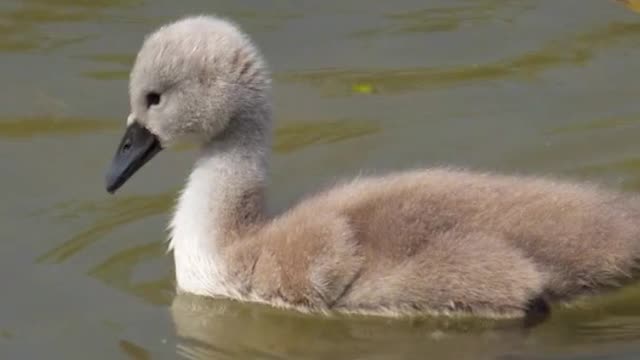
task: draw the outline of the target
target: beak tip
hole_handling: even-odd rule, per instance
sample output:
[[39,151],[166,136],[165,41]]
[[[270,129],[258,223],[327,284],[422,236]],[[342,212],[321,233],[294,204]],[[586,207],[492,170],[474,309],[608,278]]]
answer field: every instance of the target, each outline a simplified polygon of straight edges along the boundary
[[121,187],[124,182],[120,177],[110,173],[106,175],[105,182],[105,190],[110,194],[115,194],[117,190]]
[[108,183],[105,187],[105,189],[108,193],[113,195],[116,191],[116,188],[113,186],[109,184]]
[[105,188],[108,193],[113,194],[143,165],[158,153],[162,148],[157,137],[148,130],[137,123],[128,126],[110,167],[105,176]]

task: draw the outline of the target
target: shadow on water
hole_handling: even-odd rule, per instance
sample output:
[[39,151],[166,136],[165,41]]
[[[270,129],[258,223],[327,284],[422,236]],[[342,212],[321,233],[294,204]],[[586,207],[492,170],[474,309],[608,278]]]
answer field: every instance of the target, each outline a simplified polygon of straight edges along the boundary
[[368,70],[341,68],[299,71],[276,74],[276,78],[285,82],[306,84],[314,86],[327,96],[343,96],[353,94],[352,88],[357,84],[371,84],[381,93],[393,94],[426,89],[434,89],[467,84],[479,81],[498,80],[516,76],[533,76],[557,67],[571,65],[578,66],[586,64],[600,51],[624,41],[631,41],[635,44],[640,43],[640,22],[617,22],[596,30],[581,34],[563,41],[552,41],[538,50],[524,53],[512,58],[499,60],[490,63],[444,67],[404,67],[400,69],[374,69]]

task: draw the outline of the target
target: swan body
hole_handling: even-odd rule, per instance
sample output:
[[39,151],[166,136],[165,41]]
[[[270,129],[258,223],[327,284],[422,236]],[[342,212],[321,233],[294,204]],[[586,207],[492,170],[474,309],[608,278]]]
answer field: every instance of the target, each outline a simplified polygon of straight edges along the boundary
[[266,303],[311,312],[341,312],[394,316],[418,314],[464,314],[495,317],[523,317],[540,310],[547,311],[547,301],[566,301],[632,281],[640,253],[640,202],[636,196],[598,188],[594,185],[531,177],[518,177],[445,168],[414,170],[374,177],[357,178],[309,196],[278,217],[267,218],[264,211],[271,132],[270,78],[264,61],[252,42],[231,22],[211,16],[188,17],[162,27],[146,38],[133,68],[130,83],[131,113],[127,121],[127,129],[107,177],[107,189],[112,193],[157,152],[181,141],[192,141],[200,146],[198,159],[181,195],[170,227],[178,291],[203,295]]

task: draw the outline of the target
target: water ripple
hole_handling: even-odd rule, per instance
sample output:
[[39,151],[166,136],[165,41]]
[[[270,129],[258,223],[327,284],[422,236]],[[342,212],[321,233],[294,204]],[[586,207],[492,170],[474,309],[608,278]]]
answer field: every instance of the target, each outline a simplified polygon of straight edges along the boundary
[[326,96],[344,96],[353,94],[352,88],[358,84],[373,84],[379,93],[388,94],[402,93],[423,89],[438,89],[480,81],[498,80],[522,75],[531,76],[562,66],[579,66],[587,64],[601,51],[624,41],[630,41],[634,44],[640,44],[640,22],[614,22],[599,29],[581,34],[562,41],[551,41],[537,50],[523,53],[514,57],[481,64],[472,64],[444,67],[404,67],[400,69],[333,68],[298,71],[276,74],[276,78],[285,82],[306,84],[316,87]]

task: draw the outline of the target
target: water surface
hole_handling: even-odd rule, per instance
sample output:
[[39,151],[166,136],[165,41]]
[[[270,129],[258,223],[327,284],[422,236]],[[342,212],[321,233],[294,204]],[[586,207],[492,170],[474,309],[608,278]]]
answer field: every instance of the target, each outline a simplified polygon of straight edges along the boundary
[[165,22],[186,14],[217,13],[234,19],[248,31],[264,52],[273,70],[278,127],[269,204],[275,212],[284,209],[304,193],[347,176],[416,166],[451,165],[516,173],[538,173],[599,182],[626,191],[640,192],[640,15],[619,1],[593,0],[515,0],[291,1],[9,0],[0,3],[0,150],[3,200],[0,204],[0,358],[113,359],[214,358],[218,359],[435,358],[476,359],[634,359],[640,357],[640,288],[636,287],[568,309],[556,307],[553,319],[530,330],[482,321],[352,319],[305,316],[258,306],[174,296],[171,258],[165,254],[165,226],[176,194],[193,160],[192,150],[164,153],[148,165],[114,198],[103,191],[103,174],[118,141],[128,112],[127,73],[145,33]]

